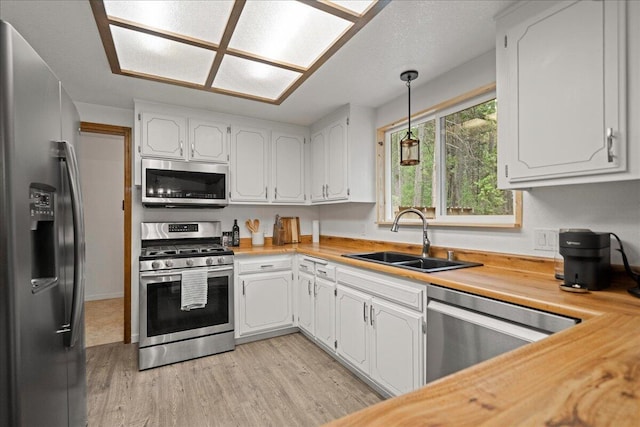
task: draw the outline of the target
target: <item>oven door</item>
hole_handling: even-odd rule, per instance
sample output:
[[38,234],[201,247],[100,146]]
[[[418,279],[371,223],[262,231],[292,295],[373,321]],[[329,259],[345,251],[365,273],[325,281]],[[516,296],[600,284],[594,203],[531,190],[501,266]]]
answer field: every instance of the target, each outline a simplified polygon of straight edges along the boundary
[[207,303],[205,307],[186,311],[181,310],[181,284],[183,271],[193,271],[193,269],[186,269],[157,272],[141,272],[140,277],[140,347],[144,347],[225,332],[234,331],[233,292],[233,265],[210,267],[206,268],[208,290]]

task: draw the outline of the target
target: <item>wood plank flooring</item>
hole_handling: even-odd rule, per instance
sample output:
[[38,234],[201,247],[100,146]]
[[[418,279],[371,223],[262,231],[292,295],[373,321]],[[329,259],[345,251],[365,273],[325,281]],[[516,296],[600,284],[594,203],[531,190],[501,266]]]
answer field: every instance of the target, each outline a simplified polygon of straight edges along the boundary
[[380,396],[303,335],[297,333],[238,346],[234,351],[139,372],[137,368],[137,345],[118,343],[87,348],[88,405],[90,426],[191,426],[317,426],[383,400]]
[[86,346],[90,347],[103,344],[124,341],[124,298],[109,299],[89,301],[85,301],[85,330]]

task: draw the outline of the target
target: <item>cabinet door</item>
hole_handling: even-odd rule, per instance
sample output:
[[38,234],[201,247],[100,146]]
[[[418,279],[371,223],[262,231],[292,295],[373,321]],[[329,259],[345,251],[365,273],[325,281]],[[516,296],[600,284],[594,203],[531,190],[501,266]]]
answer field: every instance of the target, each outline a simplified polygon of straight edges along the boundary
[[422,385],[424,372],[423,330],[422,332],[423,315],[400,307],[394,304],[374,298],[372,302],[371,333],[371,377],[376,381],[395,395],[399,395],[416,389]]
[[290,270],[282,272],[262,273],[240,276],[240,323],[239,327],[241,335],[249,333],[275,330],[293,325],[292,304],[291,294],[292,290],[292,274]]
[[336,329],[337,351],[338,354],[364,373],[368,375],[370,367],[370,358],[369,329],[368,325],[370,312],[371,298],[365,294],[337,284],[336,309]]
[[188,156],[190,160],[213,162],[228,162],[228,125],[223,123],[219,123],[194,119],[189,119],[189,151]]
[[313,135],[311,139],[311,163],[312,167],[311,180],[311,201],[316,202],[325,200],[325,185],[326,161],[325,146],[326,144],[324,132],[320,132]]
[[298,282],[297,298],[298,304],[298,323],[299,327],[307,332],[311,335],[314,335],[314,277],[310,275],[299,273]]
[[236,127],[232,129],[231,154],[231,201],[268,202],[268,160],[269,134],[267,130]]
[[499,133],[500,143],[508,145],[507,158],[501,160],[498,172],[502,182],[517,183],[624,171],[626,167],[625,91],[625,2],[581,1],[577,2],[561,2],[524,20],[501,33],[498,39],[498,65],[500,109]]
[[315,284],[315,335],[316,339],[324,344],[331,349],[335,349],[335,307],[336,295],[335,297],[336,283],[316,277]]
[[143,112],[141,115],[141,138],[142,144],[141,151],[143,156],[173,159],[186,159],[185,147],[186,141],[186,120],[182,117]]
[[347,177],[348,159],[347,132],[347,120],[343,119],[329,126],[326,132],[326,187],[325,192],[327,200],[335,200],[346,199],[348,195],[348,181]]
[[303,136],[274,132],[272,136],[272,155],[271,172],[273,190],[272,199],[274,202],[285,203],[303,203],[306,199],[305,195],[304,176],[304,144],[305,140]]

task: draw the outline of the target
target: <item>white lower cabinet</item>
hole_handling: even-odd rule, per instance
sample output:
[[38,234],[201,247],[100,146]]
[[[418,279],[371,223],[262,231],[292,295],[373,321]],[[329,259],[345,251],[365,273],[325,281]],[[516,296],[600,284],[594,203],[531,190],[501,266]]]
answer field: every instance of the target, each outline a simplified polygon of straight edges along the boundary
[[371,375],[374,380],[396,395],[414,390],[421,386],[423,382],[425,364],[423,362],[423,317],[422,313],[413,312],[391,303],[373,298],[370,322],[371,342]]
[[[424,294],[423,290],[400,283],[395,283],[387,277],[361,269],[338,269],[338,280],[336,300],[336,327],[337,355],[367,376],[375,383],[392,395],[399,395],[416,389],[425,384],[425,346],[422,304],[416,304],[415,309],[408,308],[414,302],[422,301]],[[371,289],[371,294],[364,289]]]
[[315,335],[316,339],[328,347],[335,349],[335,299],[336,283],[328,280],[316,277],[315,290],[315,302],[314,306],[315,316]]
[[293,275],[291,267],[291,256],[278,258],[274,257],[254,257],[250,260],[238,261],[237,304],[237,325],[240,337],[260,333],[273,331],[294,326],[292,297],[293,285]]
[[365,374],[369,374],[370,358],[369,311],[371,304],[371,297],[361,292],[346,287],[341,285],[337,285],[336,308],[336,326],[337,354],[345,359]]
[[297,311],[299,328],[330,350],[335,352],[335,294],[336,290],[335,277],[335,267],[322,260],[305,257],[298,263]]
[[298,324],[299,328],[314,336],[314,276],[300,272],[298,277],[297,302]]

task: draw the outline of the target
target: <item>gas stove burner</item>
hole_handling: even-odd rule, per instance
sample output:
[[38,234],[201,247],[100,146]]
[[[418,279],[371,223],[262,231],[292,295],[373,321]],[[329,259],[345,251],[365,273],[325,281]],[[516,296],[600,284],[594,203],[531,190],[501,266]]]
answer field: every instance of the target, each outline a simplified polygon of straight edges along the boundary
[[191,245],[179,245],[181,246],[176,246],[177,252],[179,254],[196,254],[201,252],[200,247]]
[[143,249],[143,256],[153,256],[157,257],[159,256],[174,255],[178,254],[176,247],[172,246],[156,246],[154,247],[148,247]]
[[211,246],[205,246],[201,248],[200,252],[203,253],[210,253],[223,251],[227,250],[221,245],[213,245]]

